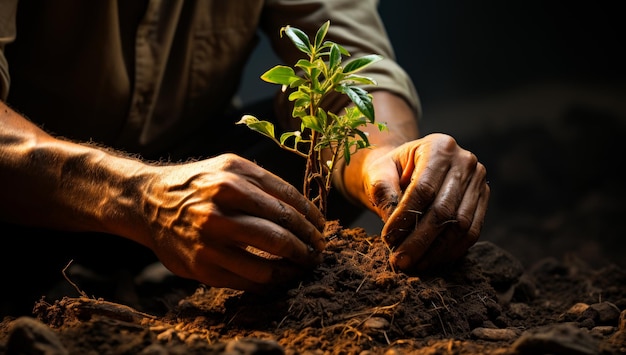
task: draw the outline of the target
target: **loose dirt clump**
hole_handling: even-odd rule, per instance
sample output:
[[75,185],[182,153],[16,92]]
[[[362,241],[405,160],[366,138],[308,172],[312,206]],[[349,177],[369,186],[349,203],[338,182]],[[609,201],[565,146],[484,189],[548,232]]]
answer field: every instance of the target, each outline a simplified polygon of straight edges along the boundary
[[[392,270],[388,262],[389,251],[378,236],[367,235],[363,229],[343,229],[337,223],[323,256],[323,262],[301,281],[275,293],[261,296],[228,289],[209,288],[201,285],[165,310],[150,309],[154,303],[147,299],[136,308],[85,296],[49,301],[43,299],[35,305],[33,318],[5,319],[0,330],[2,340],[0,349],[10,353],[31,353],[35,347],[53,349],[50,353],[167,354],[523,354],[552,352],[566,354],[626,354],[625,338],[626,273],[615,265],[594,271],[576,258],[561,260],[548,257],[527,270],[509,253],[490,242],[479,242],[456,264],[426,274],[410,275]],[[150,294],[150,299],[167,299],[167,295]]]

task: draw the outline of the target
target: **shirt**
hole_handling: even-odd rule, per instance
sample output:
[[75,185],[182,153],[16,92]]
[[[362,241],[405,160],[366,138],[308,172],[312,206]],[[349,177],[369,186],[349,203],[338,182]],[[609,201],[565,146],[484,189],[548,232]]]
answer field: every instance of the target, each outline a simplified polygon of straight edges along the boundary
[[[279,28],[288,25],[299,28],[311,36],[327,19],[331,22],[327,38],[345,47],[353,58],[376,52],[385,58],[359,73],[376,79],[377,85],[366,90],[387,90],[402,96],[415,110],[419,110],[419,101],[412,82],[404,70],[395,62],[394,53],[377,10],[377,0],[190,0],[186,1],[166,0],[31,0],[27,1],[3,0],[0,5],[0,98],[51,133],[78,140],[89,140],[140,153],[165,152],[211,121],[212,132],[207,132],[207,144],[227,126],[235,126],[234,122],[219,122],[237,90],[243,70],[258,41],[259,31],[264,31],[277,54],[286,65],[292,65],[303,56],[285,36],[279,37]],[[337,107],[348,102],[337,102]]]

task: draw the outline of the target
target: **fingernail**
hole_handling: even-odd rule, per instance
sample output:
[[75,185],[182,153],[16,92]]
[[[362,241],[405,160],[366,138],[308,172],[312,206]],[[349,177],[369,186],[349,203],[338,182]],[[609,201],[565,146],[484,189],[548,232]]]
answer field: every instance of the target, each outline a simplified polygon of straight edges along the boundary
[[316,251],[321,252],[325,250],[326,244],[326,243],[323,237],[320,235],[319,237],[315,239],[314,243],[314,247]]
[[392,247],[398,245],[396,245],[401,236],[399,235],[398,230],[391,230],[393,231],[386,232],[382,237],[385,244]]
[[314,259],[315,265],[318,265],[322,263],[324,259],[322,253],[317,253],[317,254]]
[[322,263],[323,261],[323,256],[322,252],[317,251],[313,249],[313,248],[309,246],[309,253],[307,261],[309,267],[314,267]]
[[394,253],[393,262],[396,266],[397,267],[402,270],[407,270],[411,265],[411,261],[412,263],[410,256],[403,252],[399,252],[395,254]]

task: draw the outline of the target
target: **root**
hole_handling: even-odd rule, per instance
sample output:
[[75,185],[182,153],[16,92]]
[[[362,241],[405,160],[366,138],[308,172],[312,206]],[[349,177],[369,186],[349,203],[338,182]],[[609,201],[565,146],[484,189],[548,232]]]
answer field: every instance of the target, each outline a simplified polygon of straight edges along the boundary
[[153,323],[158,317],[138,311],[131,307],[117,303],[85,297],[73,298],[65,297],[51,305],[44,301],[38,302],[35,306],[34,313],[38,314],[40,318],[49,320],[51,324],[59,325],[69,320],[76,319],[82,321],[91,319],[94,316],[100,316],[126,322],[142,325],[148,323]]
[[86,293],[79,288],[74,282],[70,280],[66,273],[67,270],[73,261],[73,259],[71,259],[68,263],[62,270],[62,274],[65,279],[81,296],[85,298],[89,298]]

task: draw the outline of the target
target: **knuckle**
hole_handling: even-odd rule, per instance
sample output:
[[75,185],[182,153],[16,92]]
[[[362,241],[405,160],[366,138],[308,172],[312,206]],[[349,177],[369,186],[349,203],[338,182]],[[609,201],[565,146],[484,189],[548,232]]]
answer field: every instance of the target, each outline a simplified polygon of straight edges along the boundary
[[288,257],[292,255],[293,249],[292,245],[289,241],[289,238],[286,233],[279,229],[271,229],[266,236],[266,240],[268,247],[272,254],[282,257]]
[[433,201],[437,193],[437,187],[433,181],[429,179],[423,179],[416,185],[415,190],[415,198],[419,200],[417,202],[421,204],[426,201]]
[[483,194],[487,200],[490,196],[491,190],[489,185],[486,182],[483,186]]
[[398,229],[392,229],[388,231],[384,231],[382,234],[382,238],[384,243],[391,248],[395,248],[403,241],[406,236],[406,233]]
[[396,192],[391,192],[387,184],[381,181],[377,181],[370,184],[370,202],[374,207],[378,207],[384,210],[396,207],[398,205],[399,197]]
[[245,171],[251,163],[249,161],[233,153],[225,153],[219,156],[220,164],[224,171],[237,172]]
[[465,151],[463,154],[463,158],[466,163],[467,168],[470,169],[478,170],[478,159],[476,155],[473,152],[469,151]]
[[455,214],[455,210],[451,203],[447,201],[442,202],[431,207],[431,212],[433,217],[436,224],[440,225],[446,222],[453,220],[456,218]]
[[472,225],[473,219],[472,217],[465,214],[459,214],[456,218],[457,223],[455,224],[455,228],[459,231],[460,231],[464,233],[468,231]]
[[460,244],[462,246],[463,252],[467,251],[470,247],[474,245],[479,239],[479,232],[474,234],[473,230],[470,230],[465,236],[462,240]]
[[218,200],[229,199],[233,198],[237,191],[239,190],[240,186],[235,179],[226,177],[215,183],[213,187],[213,195],[214,199]]
[[449,152],[456,150],[458,147],[457,141],[451,136],[446,134],[440,133],[439,132],[436,136],[438,140],[440,149],[444,151]]
[[467,232],[467,239],[470,240],[472,245],[479,239],[484,223],[484,220],[479,220],[481,221],[475,221],[472,225]]
[[301,194],[293,185],[286,183],[280,185],[279,188],[281,195],[284,196],[286,201],[302,200],[301,195]]
[[282,202],[278,201],[277,202],[278,224],[288,229],[292,229],[291,228],[294,224],[294,216],[287,207]]
[[483,179],[486,179],[487,174],[487,170],[485,166],[481,163],[477,161],[475,165],[475,174]]

